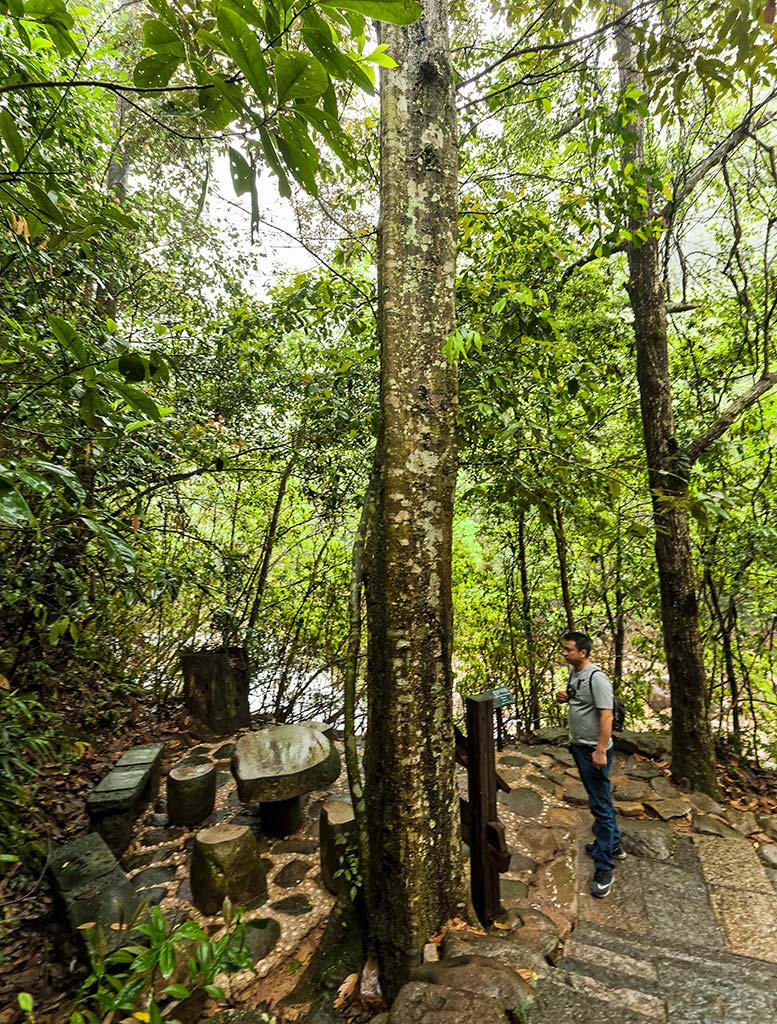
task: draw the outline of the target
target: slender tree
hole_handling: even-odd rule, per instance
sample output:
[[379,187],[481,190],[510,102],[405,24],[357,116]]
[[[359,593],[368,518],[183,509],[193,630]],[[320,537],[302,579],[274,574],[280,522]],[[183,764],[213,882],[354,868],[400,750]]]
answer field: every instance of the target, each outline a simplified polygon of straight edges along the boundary
[[451,650],[451,523],[456,466],[455,423],[457,392],[456,373],[443,352],[454,323],[457,191],[456,129],[445,0],[424,0],[422,20],[406,28],[386,27],[383,39],[398,67],[381,76],[381,212],[379,262],[379,324],[382,362],[378,473],[367,582],[369,721],[365,760],[365,782],[370,852],[368,901],[386,995],[392,999],[429,936],[464,907],[462,868],[454,782]]

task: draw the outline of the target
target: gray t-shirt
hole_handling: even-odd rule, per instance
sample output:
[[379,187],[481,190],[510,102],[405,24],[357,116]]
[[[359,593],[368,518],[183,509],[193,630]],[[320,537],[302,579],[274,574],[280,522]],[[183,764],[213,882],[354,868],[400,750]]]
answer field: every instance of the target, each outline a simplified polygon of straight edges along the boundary
[[[596,663],[590,663],[579,672],[571,672],[568,681],[568,691],[570,695],[568,706],[568,718],[570,742],[577,745],[597,746],[599,735],[599,710],[613,709],[614,703],[612,685],[603,670]],[[612,746],[612,738],[607,747]]]

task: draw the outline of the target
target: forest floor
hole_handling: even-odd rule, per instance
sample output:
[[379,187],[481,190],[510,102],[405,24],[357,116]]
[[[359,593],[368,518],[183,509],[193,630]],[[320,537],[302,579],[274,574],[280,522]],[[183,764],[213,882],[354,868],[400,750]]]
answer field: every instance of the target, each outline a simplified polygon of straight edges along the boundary
[[[74,937],[57,917],[45,872],[49,846],[85,833],[88,824],[84,799],[128,747],[149,742],[164,742],[167,765],[200,743],[188,731],[186,718],[178,709],[162,719],[156,711],[139,704],[130,709],[122,729],[109,732],[100,742],[84,746],[79,760],[64,768],[46,767],[41,777],[31,826],[38,837],[37,871],[33,874],[20,864],[12,865],[0,879],[0,1024],[19,1024],[26,1019],[18,1008],[16,995],[22,990],[33,996],[38,1022],[67,1020],[66,1008],[86,974]],[[743,811],[752,810],[777,814],[777,772],[759,768],[731,754],[719,763],[719,782],[728,802]],[[309,960],[333,901],[313,879],[313,871],[309,864],[310,876],[291,897],[279,890],[270,898],[309,901],[303,909],[305,924],[287,928],[279,963],[300,965]],[[278,876],[303,869],[306,858],[312,864],[318,848],[304,836],[268,851]],[[280,989],[272,994],[274,1002],[292,987],[288,966],[277,972]],[[161,908],[169,914],[177,907],[172,887]],[[138,860],[137,873],[144,869],[137,856],[144,842],[128,851]],[[169,862],[182,878],[182,870],[175,857]],[[307,817],[310,823],[318,816],[314,806]],[[268,963],[264,972],[271,990],[272,986]],[[239,808],[225,809],[221,813],[237,814]],[[344,774],[337,785],[344,790]],[[182,883],[175,881],[175,893]]]

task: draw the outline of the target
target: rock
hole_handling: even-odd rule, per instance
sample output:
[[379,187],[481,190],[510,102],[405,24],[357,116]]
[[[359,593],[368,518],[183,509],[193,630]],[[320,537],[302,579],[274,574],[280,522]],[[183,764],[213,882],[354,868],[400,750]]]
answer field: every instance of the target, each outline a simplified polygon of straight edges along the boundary
[[177,845],[170,843],[153,850],[144,852],[139,852],[123,859],[123,865],[126,871],[131,871],[141,868],[149,867],[160,864],[170,858],[178,849]]
[[502,877],[500,880],[500,895],[502,900],[507,901],[524,901],[528,894],[528,887],[526,883],[517,879],[511,879]]
[[211,765],[214,763],[208,754],[191,752],[179,761],[179,766],[187,765],[190,766],[196,766]]
[[543,776],[556,785],[561,786],[566,785],[566,774],[563,772],[549,768],[541,768],[540,770]]
[[212,757],[217,760],[229,760],[234,752],[235,746],[235,742],[229,742],[220,746],[216,751],[212,752]]
[[622,780],[618,780],[613,787],[613,798],[625,802],[640,802],[651,795],[650,787],[644,782],[637,780],[627,778]]
[[313,908],[308,898],[305,894],[295,894],[275,903],[271,904],[272,909],[290,916],[300,916],[309,913]]
[[547,826],[536,824],[528,824],[521,827],[519,834],[524,850],[539,864],[547,863],[556,857],[561,847],[558,836],[554,830]]
[[540,973],[547,969],[546,958],[555,952],[559,943],[558,929],[548,916],[534,908],[522,909],[510,913],[516,925],[511,931],[501,930],[480,934],[468,931],[449,930],[443,940],[442,951],[444,959],[465,955],[485,956],[499,961],[514,969],[528,967]]
[[228,896],[234,905],[245,904],[266,892],[266,875],[260,860],[255,838],[248,826],[234,825],[217,825],[197,833],[191,858],[190,877],[194,903],[202,913],[208,915],[217,913],[221,908],[224,898]]
[[476,1020],[481,1024],[507,1024],[508,1017],[496,1001],[446,986],[413,981],[403,986],[396,998],[389,1014],[389,1024],[469,1024]]
[[627,762],[624,768],[624,774],[632,778],[648,780],[652,779],[662,774],[661,770],[656,766],[632,757]]
[[176,875],[176,868],[171,866],[169,867],[151,867],[138,873],[131,880],[136,890],[162,885],[164,886],[175,879]]
[[564,800],[569,803],[576,806],[588,807],[588,796],[585,789],[582,785],[572,785],[569,789],[564,792]]
[[273,852],[277,855],[286,853],[290,853],[304,855],[310,855],[315,854],[318,850],[318,844],[313,840],[302,837],[294,837],[280,840],[273,844]]
[[721,837],[733,837],[738,836],[738,833],[728,825],[713,816],[694,812],[692,815],[692,831],[698,834],[709,835],[713,835]]
[[758,832],[760,828],[754,813],[747,811],[743,811],[730,806],[725,809],[724,814],[727,821],[741,834],[747,836],[752,835]]
[[529,763],[529,758],[515,754],[510,755],[503,755],[498,759],[501,765],[516,767],[522,766]]
[[640,802],[627,802],[615,800],[614,805],[617,814],[632,818],[640,818],[644,813],[644,805]]
[[690,803],[686,797],[682,797],[675,799],[652,799],[644,801],[644,806],[665,821],[673,819],[685,817],[691,810]]
[[280,924],[274,918],[259,918],[246,922],[245,943],[251,953],[253,962],[256,963],[268,956],[276,944],[281,934]]
[[340,887],[344,884],[344,880],[334,875],[341,869],[343,852],[348,845],[356,843],[356,826],[352,804],[345,801],[328,801],[323,804],[320,814],[319,827],[321,876],[323,884],[331,893],[337,893]]
[[182,763],[171,769],[167,779],[167,805],[170,822],[175,825],[193,825],[201,822],[212,814],[215,805],[216,789],[216,768],[209,760],[204,764]]
[[522,817],[537,818],[542,814],[543,804],[541,796],[531,789],[525,788],[516,788],[507,794],[499,792],[499,803],[503,804],[507,809]]
[[292,888],[304,879],[310,869],[310,864],[301,860],[293,860],[286,864],[277,874],[274,879],[274,884],[286,889]]
[[777,840],[777,815],[765,814],[757,814],[756,818],[763,831]]
[[770,868],[777,869],[777,846],[771,844],[761,843],[758,849],[759,856],[764,864]]
[[670,826],[655,821],[643,820],[618,821],[621,833],[623,846],[627,853],[640,858],[660,860],[667,860],[672,856],[675,840],[674,834]]
[[671,753],[671,734],[667,732],[634,732],[630,730],[623,730],[613,736],[614,745],[617,750],[627,753],[640,753],[648,757],[656,759],[663,759]]
[[555,727],[545,727],[538,730],[535,735],[539,742],[552,745],[559,745],[569,743],[569,733],[567,728]]
[[555,761],[567,767],[576,769],[576,763],[572,754],[569,750],[563,747],[553,748],[549,753]]
[[707,815],[714,814],[723,815],[723,807],[705,793],[695,791],[690,794],[688,798],[693,809]]
[[678,788],[671,783],[666,777],[660,775],[653,778],[650,782],[651,788],[656,795],[663,799],[676,799],[682,796]]
[[440,958],[438,944],[434,942],[429,942],[424,945],[423,956],[423,962],[426,963],[438,962]]
[[537,866],[537,861],[516,849],[510,846],[509,851],[511,857],[510,868],[511,872],[534,871]]
[[484,957],[467,955],[432,963],[424,964],[414,969],[411,974],[412,980],[457,989],[494,1000],[501,1008],[512,1012],[527,1005],[531,998],[532,988],[515,971],[497,961]]
[[322,721],[315,721],[312,720],[296,723],[305,728],[313,729],[321,733],[331,740],[334,740],[335,736],[335,728],[332,724]]

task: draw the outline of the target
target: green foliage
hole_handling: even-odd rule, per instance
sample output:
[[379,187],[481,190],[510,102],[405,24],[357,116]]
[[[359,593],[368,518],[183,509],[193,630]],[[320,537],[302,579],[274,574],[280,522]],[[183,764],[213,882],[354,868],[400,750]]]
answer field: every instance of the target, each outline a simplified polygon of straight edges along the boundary
[[334,878],[342,878],[344,882],[349,899],[353,902],[358,898],[363,886],[363,878],[361,870],[358,847],[355,836],[342,833],[335,836],[335,846],[340,866],[334,873]]
[[201,991],[214,1000],[224,1000],[224,992],[213,982],[217,975],[252,967],[251,955],[244,942],[246,925],[240,907],[234,912],[227,899],[224,908],[226,931],[217,939],[213,939],[203,927],[192,920],[170,925],[158,907],[153,907],[147,923],[139,923],[139,918],[145,915],[147,905],[141,908],[135,920],[128,925],[130,931],[143,937],[143,945],[136,941],[110,953],[105,953],[105,943],[98,926],[87,932],[93,971],[82,984],[76,1007],[70,1012],[69,1024],[99,1024],[110,1012],[144,1010],[150,1021],[160,1021],[174,1012],[177,1004]]
[[24,816],[33,803],[38,766],[42,759],[51,757],[55,750],[56,723],[50,720],[46,723],[46,711],[34,697],[0,687],[0,854],[11,855],[17,852],[28,834],[24,824]]

